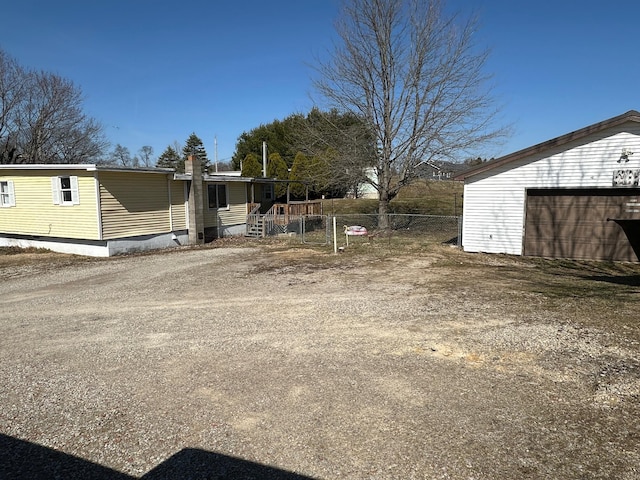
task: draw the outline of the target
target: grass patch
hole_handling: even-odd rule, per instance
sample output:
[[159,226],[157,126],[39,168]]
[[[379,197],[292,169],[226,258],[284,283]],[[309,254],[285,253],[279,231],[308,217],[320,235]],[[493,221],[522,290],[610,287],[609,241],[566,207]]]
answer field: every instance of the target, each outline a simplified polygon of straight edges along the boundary
[[524,257],[523,262],[534,266],[539,273],[537,285],[534,290],[550,298],[563,299],[573,298],[588,301],[600,299],[610,303],[611,308],[616,308],[617,302],[635,297],[640,293],[640,265],[623,263],[562,260],[554,260]]
[[[462,200],[463,184],[459,182],[446,181],[418,180],[400,191],[397,197],[390,202],[390,213],[398,214],[451,215],[457,216],[462,214]],[[378,199],[330,199],[323,202],[323,210],[325,214],[376,214],[378,209]]]
[[6,247],[0,247],[0,256],[14,255],[25,254],[49,254],[52,252],[48,249],[31,247],[24,248],[16,246],[8,246]]

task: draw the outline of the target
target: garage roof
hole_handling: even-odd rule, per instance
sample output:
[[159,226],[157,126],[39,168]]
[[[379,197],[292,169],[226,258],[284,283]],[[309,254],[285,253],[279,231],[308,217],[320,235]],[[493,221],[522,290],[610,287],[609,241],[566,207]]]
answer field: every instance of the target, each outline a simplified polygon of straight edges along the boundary
[[635,110],[631,110],[623,114],[552,139],[515,152],[485,163],[465,171],[454,177],[454,180],[463,180],[515,161],[531,155],[539,153],[552,148],[561,146],[575,140],[583,138],[594,133],[628,122],[636,122],[640,123],[640,112]]

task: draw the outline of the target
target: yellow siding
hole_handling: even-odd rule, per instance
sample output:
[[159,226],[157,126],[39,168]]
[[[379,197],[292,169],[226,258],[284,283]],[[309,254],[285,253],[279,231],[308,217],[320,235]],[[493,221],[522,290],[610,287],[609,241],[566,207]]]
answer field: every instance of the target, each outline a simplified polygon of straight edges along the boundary
[[[0,232],[27,235],[82,239],[99,239],[96,185],[93,172],[78,170],[14,170],[16,171],[4,170],[0,173],[0,180],[11,180],[14,184],[16,207],[0,208]],[[78,176],[79,205],[54,205],[52,197],[51,176]]]
[[185,181],[178,181],[170,180],[171,198],[171,212],[172,216],[173,230],[182,230],[187,228],[187,206],[185,190]]
[[103,238],[107,239],[167,232],[171,231],[168,176],[162,174],[121,172],[99,172]]
[[204,188],[204,217],[205,228],[214,226],[218,226],[217,219],[220,219],[220,226],[231,226],[246,223],[247,207],[247,203],[246,184],[232,182],[227,184],[229,203],[229,209],[208,209],[207,187]]

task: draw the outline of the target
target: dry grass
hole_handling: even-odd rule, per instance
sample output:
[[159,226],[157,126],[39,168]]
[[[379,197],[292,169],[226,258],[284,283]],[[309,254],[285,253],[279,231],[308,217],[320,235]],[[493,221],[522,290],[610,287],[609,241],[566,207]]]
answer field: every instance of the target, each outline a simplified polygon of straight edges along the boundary
[[[402,189],[398,195],[390,204],[390,213],[401,214],[447,215],[462,215],[462,198],[463,184],[459,182],[419,180]],[[376,199],[330,199],[323,202],[323,210],[325,214],[373,214],[377,213],[378,203]]]
[[0,256],[14,255],[21,254],[47,254],[51,252],[46,249],[30,247],[28,248],[23,248],[15,246],[9,246],[7,247],[0,247]]
[[[270,239],[261,242],[272,251],[278,252],[277,261],[261,266],[262,270],[272,268],[332,268],[338,266],[346,270],[356,271],[360,267],[378,264],[402,264],[417,258],[428,259],[428,272],[447,272],[438,283],[429,285],[430,291],[450,294],[454,297],[464,292],[485,296],[497,301],[506,294],[518,299],[531,298],[543,303],[546,311],[571,313],[572,320],[591,327],[629,329],[629,334],[640,340],[640,331],[637,327],[636,309],[640,300],[640,264],[546,259],[492,254],[471,254],[463,252],[458,248],[430,241],[424,237],[392,236],[386,238],[376,238],[371,241],[365,238],[357,238],[335,256],[331,246],[300,245],[297,240]],[[505,281],[509,288],[510,292],[505,292]],[[414,283],[422,284],[418,277]]]

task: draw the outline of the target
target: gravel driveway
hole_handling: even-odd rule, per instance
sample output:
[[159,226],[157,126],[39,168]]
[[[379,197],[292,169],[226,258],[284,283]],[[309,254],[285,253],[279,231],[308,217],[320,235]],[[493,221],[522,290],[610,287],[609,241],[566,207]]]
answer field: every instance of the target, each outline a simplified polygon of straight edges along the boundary
[[610,311],[625,326],[604,322],[595,326],[580,320],[596,307],[586,299],[555,299],[535,290],[525,270],[536,267],[498,256],[470,256],[444,247],[422,255],[338,256],[302,249],[278,249],[259,245],[254,248],[209,248],[64,264],[42,261],[0,270],[0,478],[117,478],[448,479],[593,478],[640,479],[640,375],[636,291]]

